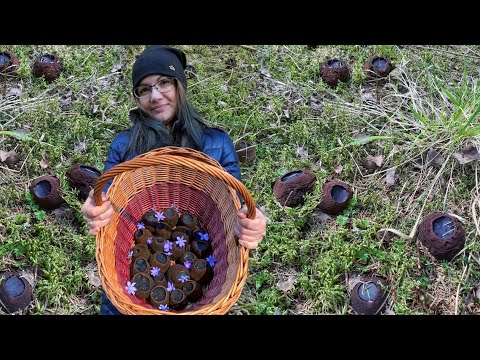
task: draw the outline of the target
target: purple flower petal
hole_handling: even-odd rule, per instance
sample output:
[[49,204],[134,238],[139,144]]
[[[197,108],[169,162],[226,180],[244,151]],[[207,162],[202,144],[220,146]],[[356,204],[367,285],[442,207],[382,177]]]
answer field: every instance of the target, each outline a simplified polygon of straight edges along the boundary
[[175,290],[174,284],[170,282],[168,282],[167,285],[167,291],[169,292],[173,292],[171,291]]
[[137,227],[140,231],[140,229],[145,229],[145,226],[143,222],[139,222],[137,225]]
[[182,275],[179,279],[179,281],[183,283],[184,282],[188,280],[189,278],[190,277],[186,275]]
[[182,237],[177,237],[176,244],[180,246],[181,248],[185,247],[186,239],[185,240],[184,236],[180,236]]
[[206,231],[205,233],[199,232],[200,240],[207,241],[209,240],[209,235]]
[[190,269],[191,267],[191,263],[189,261],[185,261],[184,264],[185,268]]
[[213,269],[214,265],[215,267],[215,262],[217,262],[216,258],[212,255],[209,256],[205,259]]
[[130,251],[127,256],[128,259],[131,259],[133,256],[133,250],[130,250]]
[[160,304],[162,305],[159,305],[158,309],[164,311],[168,312],[169,310],[168,305],[164,304]]
[[152,267],[150,273],[151,271],[151,275],[155,277],[156,276],[160,273],[160,268],[156,267]]
[[156,216],[157,221],[163,221],[165,218],[164,214],[165,213],[156,211],[155,214],[155,218]]
[[149,237],[148,239],[147,237],[147,243],[150,244],[153,242],[153,239]]
[[135,282],[131,283],[132,282],[128,281],[126,286],[125,289],[126,289],[128,294],[133,295],[135,295],[135,293],[137,290],[135,286],[136,284]]

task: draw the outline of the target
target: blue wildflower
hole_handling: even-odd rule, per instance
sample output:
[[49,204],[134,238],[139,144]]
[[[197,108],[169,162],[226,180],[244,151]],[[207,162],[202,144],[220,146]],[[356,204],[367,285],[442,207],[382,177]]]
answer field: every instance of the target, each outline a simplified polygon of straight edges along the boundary
[[214,268],[215,262],[217,262],[217,259],[212,255],[209,256],[205,259],[213,269],[213,266]]
[[137,227],[140,231],[140,229],[145,229],[145,226],[143,222],[139,222],[137,225]]
[[125,289],[126,289],[128,294],[133,295],[135,295],[135,293],[137,290],[135,286],[136,284],[135,282],[131,283],[132,282],[128,281],[126,286]]
[[206,231],[205,233],[199,232],[198,235],[200,236],[200,240],[207,241],[209,240],[209,235]]
[[177,237],[176,244],[182,248],[185,247],[186,239],[185,240],[184,236],[179,236],[181,237]]
[[175,290],[174,284],[170,282],[168,282],[167,285],[167,291],[169,292],[173,292],[171,291]]
[[167,240],[164,244],[164,251],[166,252],[170,252],[173,248],[173,243]]
[[168,305],[164,304],[160,304],[162,305],[159,305],[158,309],[164,311],[168,312],[169,310]]
[[148,239],[147,237],[147,243],[150,244],[154,241],[153,240],[150,236]]
[[191,267],[191,263],[189,261],[185,261],[184,264],[185,268],[190,269]]
[[128,259],[131,259],[133,256],[133,250],[130,250],[130,251],[127,256]]
[[183,283],[184,282],[188,280],[189,278],[189,276],[187,275],[182,275],[179,279],[179,281]]
[[160,268],[156,267],[152,267],[150,273],[151,271],[151,275],[155,277],[156,276],[160,273]]
[[165,213],[161,212],[156,211],[155,213],[155,217],[159,222],[164,220],[165,218],[164,214]]

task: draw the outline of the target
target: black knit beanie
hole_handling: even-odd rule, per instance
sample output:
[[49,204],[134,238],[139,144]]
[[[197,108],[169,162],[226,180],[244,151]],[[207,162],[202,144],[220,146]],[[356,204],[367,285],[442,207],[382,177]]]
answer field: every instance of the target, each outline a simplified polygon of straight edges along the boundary
[[132,78],[133,88],[135,88],[146,75],[159,74],[174,77],[180,81],[186,89],[187,83],[185,73],[184,73],[186,65],[186,56],[181,50],[161,45],[152,45],[144,50],[143,53],[138,56],[133,66],[132,73]]

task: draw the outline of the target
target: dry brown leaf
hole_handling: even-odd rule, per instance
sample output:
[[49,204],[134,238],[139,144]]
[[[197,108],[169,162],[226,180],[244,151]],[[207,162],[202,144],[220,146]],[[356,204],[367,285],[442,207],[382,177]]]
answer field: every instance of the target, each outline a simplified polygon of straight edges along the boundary
[[43,158],[40,162],[40,167],[43,169],[47,169],[49,166],[48,162],[45,160]]
[[343,168],[343,166],[341,165],[339,165],[335,167],[334,171],[336,174],[340,174],[342,172]]
[[294,285],[295,279],[296,278],[292,275],[291,275],[285,280],[281,280],[277,282],[277,288],[281,291],[286,292],[292,289]]
[[396,168],[389,168],[386,172],[386,185],[390,187],[395,185],[395,182]]
[[441,168],[445,160],[435,149],[431,148],[430,148],[427,154],[427,166],[432,166],[437,168]]
[[94,270],[91,270],[87,271],[87,275],[90,285],[91,283],[94,287],[98,287],[101,285],[101,281],[99,277],[95,272]]
[[477,150],[474,144],[469,144],[463,151],[459,152],[457,151],[453,153],[453,155],[457,161],[461,164],[466,164],[476,160],[480,159],[480,155]]
[[6,152],[7,151],[0,150],[0,162],[5,162],[5,161],[10,154],[10,151]]
[[381,167],[383,163],[384,159],[383,155],[380,154],[375,156],[369,155],[367,156],[367,160],[369,160],[373,162],[378,166],[376,167]]

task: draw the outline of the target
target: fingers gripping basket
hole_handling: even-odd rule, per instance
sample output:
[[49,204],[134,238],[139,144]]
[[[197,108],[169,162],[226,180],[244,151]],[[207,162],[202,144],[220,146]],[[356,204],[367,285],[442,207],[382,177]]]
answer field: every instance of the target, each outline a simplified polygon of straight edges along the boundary
[[[107,196],[116,210],[111,222],[100,230],[96,238],[96,257],[103,288],[109,298],[118,310],[125,314],[225,314],[239,297],[246,281],[248,266],[248,250],[239,245],[234,233],[234,228],[240,203],[236,193],[240,193],[248,209],[248,218],[253,219],[255,215],[255,203],[249,192],[241,182],[224,170],[218,162],[202,153],[194,150],[176,147],[164,147],[149,152],[111,168],[98,179],[94,191],[94,198],[97,205],[102,203],[101,192],[106,183],[113,178],[113,182],[107,192]],[[169,208],[173,204],[183,211],[191,212],[198,217],[200,223],[210,236],[214,255],[217,260],[214,269],[214,276],[201,299],[190,308],[179,312],[166,312],[158,310],[143,300],[127,293],[125,287],[130,278],[130,261],[128,254],[134,243],[133,234],[143,214],[154,206],[158,209]]]

